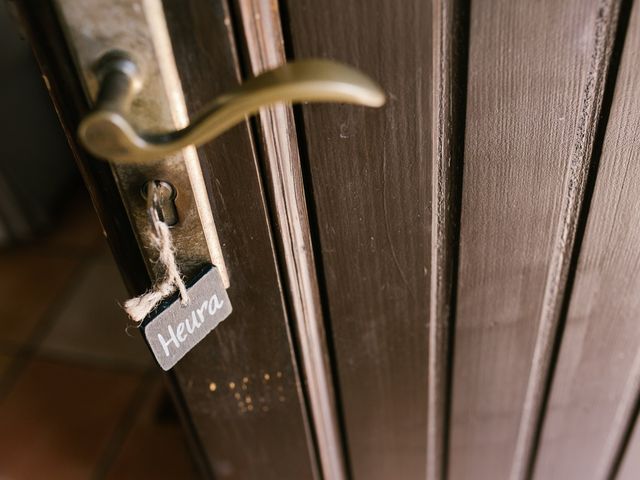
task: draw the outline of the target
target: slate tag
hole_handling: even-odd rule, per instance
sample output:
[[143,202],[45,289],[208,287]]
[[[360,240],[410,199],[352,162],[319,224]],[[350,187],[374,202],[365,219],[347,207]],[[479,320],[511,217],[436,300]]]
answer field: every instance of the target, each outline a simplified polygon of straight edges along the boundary
[[177,362],[232,312],[231,304],[219,273],[216,267],[210,266],[205,269],[191,282],[187,285],[191,303],[183,306],[177,293],[161,303],[142,323],[141,328],[145,339],[162,369],[166,371],[173,367]]

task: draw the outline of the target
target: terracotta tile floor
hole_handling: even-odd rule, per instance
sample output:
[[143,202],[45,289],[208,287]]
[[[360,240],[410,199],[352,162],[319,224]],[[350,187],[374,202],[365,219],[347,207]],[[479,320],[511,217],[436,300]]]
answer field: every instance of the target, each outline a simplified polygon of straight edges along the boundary
[[148,352],[137,332],[130,336],[125,333],[126,318],[118,305],[127,295],[87,197],[78,195],[68,206],[59,226],[52,232],[30,245],[0,252],[0,480],[109,478],[114,479],[188,479],[196,476],[177,417],[168,399],[158,368],[152,365]]

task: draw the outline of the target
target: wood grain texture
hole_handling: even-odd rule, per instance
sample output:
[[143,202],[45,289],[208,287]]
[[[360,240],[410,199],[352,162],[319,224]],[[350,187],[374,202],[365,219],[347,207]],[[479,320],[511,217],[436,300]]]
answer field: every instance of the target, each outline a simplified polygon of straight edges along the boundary
[[607,74],[617,28],[620,2],[605,0],[600,2],[593,26],[593,44],[584,86],[581,92],[579,111],[574,138],[573,150],[566,169],[561,204],[546,281],[536,340],[515,449],[510,478],[516,480],[529,478],[536,446],[536,439],[543,413],[543,405],[552,368],[552,361],[567,290],[567,284],[574,253],[577,232],[581,217],[585,194],[604,95]]
[[[599,167],[560,350],[542,431],[540,448],[535,469],[535,479],[553,479],[576,478],[593,479],[608,478],[615,468],[623,448],[629,426],[635,419],[640,383],[640,325],[637,320],[640,313],[640,231],[635,227],[640,219],[640,144],[640,72],[636,59],[640,43],[640,7],[636,4],[633,8],[619,68],[600,159]],[[623,464],[631,465],[634,460],[623,460]],[[633,439],[629,451],[633,452]]]
[[465,96],[468,30],[466,15],[468,8],[467,2],[451,0],[435,0],[433,4],[433,67],[432,216],[430,307],[429,340],[427,444],[427,480],[438,480],[446,477],[448,445],[448,431],[452,342],[451,330],[455,316],[455,297],[459,233],[465,110],[466,100]]
[[388,104],[378,111],[350,106],[320,105],[303,108],[307,169],[318,235],[313,241],[320,247],[318,259],[324,274],[324,290],[334,351],[353,478],[370,480],[395,478],[422,479],[426,474],[426,436],[430,244],[431,160],[431,3],[420,1],[402,2],[402,7],[394,0],[360,1],[356,2],[296,0],[286,2],[290,45],[294,58],[328,57],[354,65],[378,80],[388,95]]
[[[269,194],[276,225],[276,239],[285,276],[286,292],[295,326],[296,337],[301,359],[301,372],[309,402],[313,427],[323,478],[338,480],[345,479],[344,451],[341,442],[333,383],[315,263],[293,112],[290,105],[281,104],[261,109],[259,116],[259,129]],[[284,64],[286,60],[279,8],[272,0],[239,0],[236,5],[241,19],[251,75],[256,75]]]
[[[285,26],[294,57],[332,57],[358,66],[380,81],[391,99],[381,112],[346,106],[317,105],[303,108],[301,166],[289,107],[265,110],[260,121],[264,162],[257,161],[248,124],[240,125],[200,151],[216,221],[231,277],[234,313],[168,376],[196,441],[193,446],[219,478],[299,478],[410,479],[462,479],[525,478],[537,448],[533,480],[618,478],[626,480],[640,476],[640,432],[637,421],[640,386],[640,300],[639,205],[640,191],[640,72],[634,59],[640,47],[640,8],[635,1],[614,95],[544,420],[540,417],[560,323],[584,193],[599,114],[619,2],[606,0],[527,1],[511,0],[471,2],[469,39],[460,17],[469,7],[463,0],[438,0],[434,3],[382,0],[356,2],[291,0],[286,5]],[[240,80],[234,27],[225,2],[164,0],[190,113]],[[86,105],[49,3],[28,0],[22,14],[74,150],[74,131]],[[130,290],[138,292],[148,286],[143,264],[108,167],[76,151],[78,161]],[[274,25],[279,14],[267,0],[238,0],[251,53],[249,61],[255,72],[283,60]],[[333,409],[328,352],[334,351],[350,468],[342,470],[333,410],[329,424],[308,418]],[[294,325],[315,360],[299,375],[289,325]],[[300,377],[326,398],[307,412]],[[451,406],[447,404],[452,321],[455,329]],[[323,344],[322,308],[328,320],[328,347]],[[468,39],[468,80],[462,56]],[[271,209],[261,193],[264,180]]]
[[[317,464],[288,325],[258,166],[248,125],[244,123],[200,149],[199,153],[231,283],[228,293],[234,308],[233,314],[189,353],[176,367],[177,378],[204,449],[217,478],[263,478],[284,479],[317,478]],[[232,22],[225,2],[165,0],[164,7],[189,112],[192,116],[210,99],[240,82]]]
[[615,23],[607,2],[593,1],[542,2],[508,1],[471,3],[465,153],[463,176],[459,280],[457,300],[450,457],[450,479],[524,477],[531,452],[560,308],[588,168],[606,63],[609,30]]

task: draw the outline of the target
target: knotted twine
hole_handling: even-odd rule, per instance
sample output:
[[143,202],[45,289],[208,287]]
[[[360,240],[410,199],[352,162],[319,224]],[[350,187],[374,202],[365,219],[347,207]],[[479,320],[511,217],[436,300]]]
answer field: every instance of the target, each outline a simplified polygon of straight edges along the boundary
[[137,297],[127,300],[124,304],[124,308],[128,315],[136,322],[140,322],[164,299],[173,293],[177,287],[179,291],[182,305],[188,304],[190,299],[175,258],[175,251],[171,233],[168,225],[160,219],[154,207],[150,211],[153,229],[149,236],[152,246],[158,251],[158,262],[163,266],[164,274],[155,284],[151,290]]

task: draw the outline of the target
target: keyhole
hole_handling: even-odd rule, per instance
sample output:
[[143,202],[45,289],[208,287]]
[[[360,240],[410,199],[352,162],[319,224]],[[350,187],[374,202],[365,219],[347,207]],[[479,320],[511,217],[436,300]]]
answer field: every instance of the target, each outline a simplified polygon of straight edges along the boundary
[[175,200],[177,193],[174,187],[168,182],[161,180],[154,180],[145,183],[142,189],[142,197],[146,200],[149,189],[154,183],[155,185],[159,201],[158,218],[170,227],[176,225],[178,222],[178,215]]

